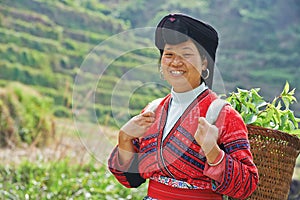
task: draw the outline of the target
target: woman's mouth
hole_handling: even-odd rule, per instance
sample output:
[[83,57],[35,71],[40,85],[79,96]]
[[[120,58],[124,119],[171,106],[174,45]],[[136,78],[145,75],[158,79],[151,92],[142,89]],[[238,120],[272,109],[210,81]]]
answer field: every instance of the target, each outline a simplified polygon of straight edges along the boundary
[[183,72],[185,71],[177,70],[171,70],[170,73],[172,76],[180,76],[185,73]]

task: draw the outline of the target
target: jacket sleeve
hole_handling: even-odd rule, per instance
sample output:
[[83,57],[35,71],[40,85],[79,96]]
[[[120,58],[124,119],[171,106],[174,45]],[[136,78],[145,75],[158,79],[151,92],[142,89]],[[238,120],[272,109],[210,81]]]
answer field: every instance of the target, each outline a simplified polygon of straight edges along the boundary
[[244,123],[240,115],[233,108],[229,106],[225,106],[223,110],[222,110],[216,123],[216,125],[219,129],[220,137],[218,142],[221,148],[225,152],[225,156],[223,160],[218,166],[212,167],[206,164],[204,171],[205,175],[212,178],[217,177],[214,181],[213,179],[212,189],[217,192],[231,197],[241,199],[245,199],[253,193],[257,186],[258,182],[258,171],[253,161],[253,157],[250,151],[250,147],[246,125]]
[[[112,152],[109,158],[108,163],[108,167],[111,172],[121,184],[128,188],[134,188],[138,187],[143,183],[145,182],[145,179],[141,177],[141,176],[138,170],[138,153],[135,153],[132,159],[126,163],[125,163],[121,165],[119,161],[118,150],[118,146],[116,146]],[[137,140],[133,142],[137,144]]]

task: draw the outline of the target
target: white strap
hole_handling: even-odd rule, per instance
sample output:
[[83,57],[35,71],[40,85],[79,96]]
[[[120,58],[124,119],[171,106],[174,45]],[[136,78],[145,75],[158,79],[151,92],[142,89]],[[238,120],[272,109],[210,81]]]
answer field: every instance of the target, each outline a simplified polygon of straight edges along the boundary
[[225,100],[221,99],[217,98],[219,99],[215,99],[210,105],[207,111],[206,115],[206,119],[210,124],[214,124],[216,121],[218,117],[220,112],[225,105],[230,105],[228,104],[230,103]]
[[149,103],[145,109],[144,113],[145,112],[150,111],[155,112],[158,106],[163,99],[164,98],[159,98],[157,99],[156,99]]
[[[207,111],[206,115],[206,119],[210,124],[214,124],[216,121],[218,117],[220,112],[225,105],[230,105],[230,103],[225,100],[221,99],[217,98],[219,99],[215,99],[210,105]],[[149,111],[155,112],[156,110],[156,109],[162,100],[164,98],[158,98],[160,99],[156,99],[149,103],[144,112]]]

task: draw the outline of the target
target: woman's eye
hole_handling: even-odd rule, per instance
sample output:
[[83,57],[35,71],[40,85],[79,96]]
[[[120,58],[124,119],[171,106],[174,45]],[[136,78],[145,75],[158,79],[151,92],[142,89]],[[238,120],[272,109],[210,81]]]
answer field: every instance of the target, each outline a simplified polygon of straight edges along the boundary
[[182,57],[186,57],[185,58],[193,56],[193,54],[187,53],[182,55],[184,56]]
[[172,57],[174,55],[171,53],[165,53],[164,56],[167,57]]

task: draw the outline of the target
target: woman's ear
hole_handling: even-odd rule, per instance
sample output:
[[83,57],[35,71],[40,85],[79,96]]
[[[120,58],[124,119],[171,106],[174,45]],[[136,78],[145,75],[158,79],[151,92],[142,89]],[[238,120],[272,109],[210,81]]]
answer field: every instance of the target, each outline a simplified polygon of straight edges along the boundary
[[206,57],[203,57],[202,60],[202,70],[205,71],[207,69],[208,65],[208,61]]

